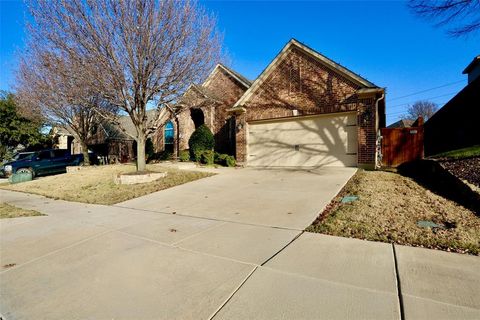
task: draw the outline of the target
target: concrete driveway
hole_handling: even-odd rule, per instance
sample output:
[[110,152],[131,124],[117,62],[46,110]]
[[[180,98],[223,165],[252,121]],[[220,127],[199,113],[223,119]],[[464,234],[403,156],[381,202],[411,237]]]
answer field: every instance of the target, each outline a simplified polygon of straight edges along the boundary
[[[479,257],[475,257],[399,246],[394,248],[388,244],[305,233],[300,230],[309,224],[323,207],[354,171],[348,169],[328,172],[261,171],[247,170],[224,170],[218,175],[113,206],[90,205],[47,199],[43,197],[0,190],[0,200],[25,208],[41,211],[49,216],[0,220],[0,315],[5,319],[401,319],[480,318],[480,281],[477,276],[480,265]],[[213,208],[212,204],[216,198],[225,208]]]
[[325,167],[317,170],[262,170],[249,168],[234,170],[229,169],[220,171],[218,175],[141,197],[118,204],[117,206],[163,213],[173,213],[190,216],[209,218],[218,220],[302,230],[311,224],[322,210],[340,190],[355,172],[356,168]]

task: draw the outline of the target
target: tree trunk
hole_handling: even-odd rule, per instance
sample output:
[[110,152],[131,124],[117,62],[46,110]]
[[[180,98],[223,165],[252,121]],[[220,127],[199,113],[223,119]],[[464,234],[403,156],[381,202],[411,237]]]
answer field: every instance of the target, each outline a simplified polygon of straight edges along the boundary
[[140,136],[140,134],[136,141],[137,143],[137,171],[141,172],[146,170],[146,157],[145,153],[146,141],[146,137],[144,136]]
[[86,143],[82,141],[80,143],[81,145],[83,157],[84,158],[83,162],[84,166],[88,166],[90,165],[90,161],[88,151],[88,147]]

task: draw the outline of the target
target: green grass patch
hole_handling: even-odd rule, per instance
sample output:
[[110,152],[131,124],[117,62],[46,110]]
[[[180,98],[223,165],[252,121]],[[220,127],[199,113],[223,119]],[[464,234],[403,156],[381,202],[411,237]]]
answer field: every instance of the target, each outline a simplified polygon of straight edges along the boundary
[[433,156],[430,157],[432,158],[441,158],[456,159],[460,159],[474,157],[480,156],[480,145],[476,145],[471,147],[454,150],[442,153],[437,154]]

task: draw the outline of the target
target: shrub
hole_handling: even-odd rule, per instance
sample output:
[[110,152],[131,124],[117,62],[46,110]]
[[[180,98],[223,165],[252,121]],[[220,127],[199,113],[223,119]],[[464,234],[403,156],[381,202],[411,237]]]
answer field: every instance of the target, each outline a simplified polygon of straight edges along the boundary
[[198,149],[194,151],[193,159],[197,162],[201,162],[202,154],[205,150],[199,149]]
[[167,151],[160,151],[162,152],[154,153],[150,156],[147,159],[147,163],[154,163],[160,161],[169,160],[173,159],[173,155],[171,152]]
[[215,153],[214,161],[215,163],[223,166],[234,167],[236,164],[235,158],[234,157],[227,154],[223,154]]
[[212,150],[203,150],[203,151],[201,154],[201,160],[200,162],[207,165],[213,165],[214,163],[214,151]]
[[229,167],[235,167],[236,165],[236,161],[234,157],[229,155],[227,155],[226,160],[226,165]]
[[194,131],[189,140],[189,146],[190,156],[197,161],[199,161],[201,156],[201,152],[199,153],[198,151],[208,150],[212,150],[215,144],[214,137],[212,133],[209,128],[205,125],[201,125]]
[[215,152],[214,155],[214,163],[219,164],[221,164],[221,159],[219,158],[223,155],[217,152]]
[[180,150],[179,156],[179,160],[182,162],[186,162],[190,160],[190,155],[188,150],[182,150],[181,152]]

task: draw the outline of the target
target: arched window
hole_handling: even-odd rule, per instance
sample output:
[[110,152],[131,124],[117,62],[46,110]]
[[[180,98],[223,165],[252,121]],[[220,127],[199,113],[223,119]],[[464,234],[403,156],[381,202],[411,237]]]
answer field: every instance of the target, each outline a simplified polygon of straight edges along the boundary
[[172,122],[170,121],[166,123],[164,130],[164,150],[170,151],[173,150],[174,136],[174,126]]

